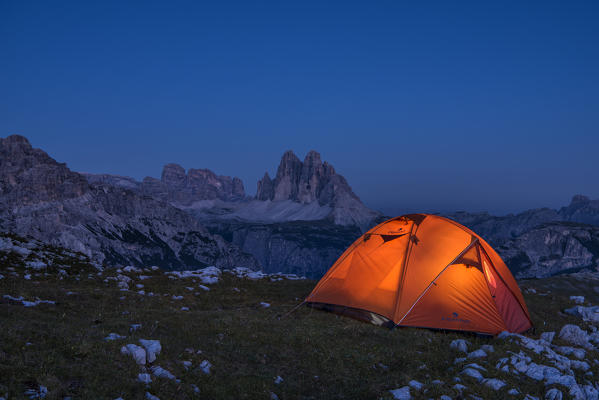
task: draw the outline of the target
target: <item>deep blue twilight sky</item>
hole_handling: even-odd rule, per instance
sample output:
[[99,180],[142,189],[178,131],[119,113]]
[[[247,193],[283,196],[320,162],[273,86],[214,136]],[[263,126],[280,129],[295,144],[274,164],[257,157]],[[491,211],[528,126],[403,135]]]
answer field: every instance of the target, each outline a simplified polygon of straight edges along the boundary
[[76,171],[116,173],[136,177],[159,176],[163,164],[176,161],[185,167],[212,168],[216,173],[241,176],[249,193],[255,193],[256,182],[267,169],[273,176],[282,153],[291,148],[302,158],[309,149],[316,149],[345,176],[366,205],[393,214],[408,211],[488,210],[494,213],[514,212],[533,207],[566,205],[575,192],[599,198],[599,1],[480,2],[334,1],[246,1],[186,2],[116,1],[84,2],[4,0],[0,2],[0,138],[18,132]]

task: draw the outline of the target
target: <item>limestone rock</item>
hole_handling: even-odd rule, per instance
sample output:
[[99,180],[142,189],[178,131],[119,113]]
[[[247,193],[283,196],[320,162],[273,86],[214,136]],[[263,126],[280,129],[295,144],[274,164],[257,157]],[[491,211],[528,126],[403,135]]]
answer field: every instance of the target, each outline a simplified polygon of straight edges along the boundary
[[194,218],[185,212],[153,198],[145,197],[122,185],[116,186],[99,182],[89,184],[85,177],[68,169],[65,164],[58,163],[41,150],[32,148],[27,139],[20,136],[12,136],[0,140],[0,230],[34,238],[48,243],[84,253],[96,262],[117,265],[157,265],[169,268],[180,268],[187,265],[202,267],[212,265],[225,268],[230,268],[243,265],[255,269],[258,265],[254,258],[228,243],[220,237],[212,235]]
[[279,165],[276,176],[272,181],[267,173],[258,183],[257,188],[256,199],[267,201],[281,201],[290,200],[304,204],[317,203],[321,206],[329,206],[332,210],[330,217],[337,225],[354,225],[366,229],[379,214],[365,207],[348,184],[344,177],[336,173],[332,165],[322,161],[319,153],[311,150],[306,156],[303,162],[291,151],[287,151],[283,156]]

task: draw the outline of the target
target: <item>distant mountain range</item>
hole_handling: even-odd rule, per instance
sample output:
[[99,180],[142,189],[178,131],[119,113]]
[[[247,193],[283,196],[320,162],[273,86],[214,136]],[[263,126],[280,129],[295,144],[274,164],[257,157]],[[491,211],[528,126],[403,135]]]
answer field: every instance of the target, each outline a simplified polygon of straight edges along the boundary
[[486,213],[470,213],[462,212],[446,215],[449,217],[469,227],[493,244],[517,277],[543,277],[565,272],[571,272],[583,269],[599,269],[599,200],[592,200],[582,195],[575,195],[569,205],[556,210],[545,208],[528,210],[518,214],[511,214],[504,216],[493,216]]
[[[34,238],[45,242],[83,252],[98,262],[116,265],[155,265],[171,269],[189,268],[215,265],[224,268],[243,266],[268,272],[295,273],[312,277],[320,277],[350,243],[363,232],[387,217],[365,206],[342,176],[315,151],[310,151],[302,162],[291,150],[283,155],[274,179],[266,173],[257,183],[256,197],[247,196],[240,178],[217,175],[209,169],[186,169],[176,164],[165,164],[160,178],[146,177],[141,182],[126,176],[78,173],[57,162],[43,151],[32,147],[25,137],[14,135],[0,140],[0,230]],[[518,277],[534,277],[599,267],[599,201],[578,195],[573,198],[571,204],[558,210],[543,208],[498,217],[483,213],[458,212],[446,215],[469,227],[492,243]]]
[[65,164],[57,162],[41,150],[32,147],[26,138],[14,135],[0,140],[0,229],[84,253],[98,262],[111,264],[156,265],[170,268],[215,265],[225,268],[243,265],[254,268],[260,267],[255,258],[217,236],[211,234],[191,215],[164,202],[122,187],[104,184],[90,184],[84,176],[68,169]]

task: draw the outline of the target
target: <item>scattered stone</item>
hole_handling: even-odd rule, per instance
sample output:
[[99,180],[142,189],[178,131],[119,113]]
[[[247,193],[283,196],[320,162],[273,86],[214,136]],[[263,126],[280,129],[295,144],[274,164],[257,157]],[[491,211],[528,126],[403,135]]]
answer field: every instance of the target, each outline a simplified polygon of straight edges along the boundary
[[504,381],[497,379],[493,378],[491,379],[485,379],[481,382],[485,385],[497,391],[507,385]]
[[564,340],[573,344],[583,347],[587,349],[593,349],[593,346],[589,342],[589,338],[588,333],[580,328],[579,326],[571,324],[567,324],[560,330],[559,337]]
[[487,353],[483,350],[481,348],[470,353],[468,353],[468,358],[483,358],[487,356]]
[[507,393],[514,396],[520,394],[519,390],[518,390],[514,388],[510,389]]
[[481,348],[484,351],[488,354],[494,352],[494,347],[491,345],[482,345]]
[[577,304],[583,304],[585,300],[585,297],[583,296],[570,296],[570,300],[576,303]]
[[193,278],[198,279],[204,284],[213,284],[217,283],[221,274],[221,269],[211,266],[206,268],[197,270],[189,271],[171,271],[166,273],[170,277],[183,279],[184,278]]
[[42,385],[38,385],[40,386],[36,389],[29,389],[24,392],[25,396],[26,396],[30,399],[41,399],[45,398],[48,393],[48,388]]
[[555,350],[560,353],[567,356],[572,355],[577,358],[580,359],[584,359],[586,352],[584,349],[576,348],[568,346],[556,346]]
[[450,348],[453,349],[466,353],[468,352],[468,348],[469,342],[463,339],[455,339],[457,340],[453,340],[450,344]]
[[575,360],[571,360],[570,362],[572,369],[576,369],[581,370],[586,372],[587,371],[591,368],[590,367],[588,363],[584,361]]
[[552,341],[555,336],[555,332],[544,332],[540,335],[540,339],[543,340],[549,344],[553,342]]
[[260,306],[264,307],[262,308],[266,308],[270,307],[270,304],[265,302],[260,302]]
[[130,327],[130,332],[133,332],[138,330],[141,329],[142,325],[143,324],[131,324]]
[[458,383],[453,386],[453,390],[454,389],[458,391],[461,392],[467,388],[466,386]]
[[4,295],[3,298],[16,302],[20,302],[23,306],[27,307],[31,307],[36,306],[40,304],[53,304],[54,306],[55,302],[54,301],[46,300],[41,300],[37,297],[35,301],[26,301],[22,296],[16,297],[14,297],[10,295]]
[[398,389],[390,390],[390,392],[394,399],[399,400],[411,400],[412,398],[411,394],[410,393],[410,388],[409,386],[405,386],[403,387]]
[[116,340],[123,339],[126,337],[115,333],[111,333],[106,337],[103,339],[106,341],[111,341]]
[[147,355],[147,360],[150,364],[151,363],[156,360],[156,355],[160,354],[161,350],[161,345],[159,340],[153,340],[139,339],[139,341],[144,348],[146,349]]
[[588,322],[599,322],[599,306],[583,307],[585,306],[575,306],[563,311],[567,314],[572,315],[582,318],[583,321]]
[[182,361],[182,363],[185,369],[187,370],[192,366],[192,362],[187,360],[183,360],[185,361]]
[[212,364],[208,361],[207,360],[203,360],[200,364],[200,368],[204,374],[210,374],[210,370],[212,366]]
[[189,308],[187,307],[181,307],[181,311],[189,311]]
[[161,399],[156,396],[155,396],[148,392],[146,392],[146,399],[149,400],[159,400]]
[[172,380],[176,379],[174,375],[169,371],[159,366],[154,366],[150,368],[150,369],[155,376],[160,378],[164,378]]
[[477,369],[471,368],[465,368],[462,372],[462,374],[464,374],[468,376],[473,378],[478,381],[482,381],[484,378],[481,373]]
[[151,375],[147,373],[141,373],[139,374],[138,375],[138,381],[147,384],[151,383]]
[[283,378],[281,376],[277,376],[274,380],[274,384],[278,385],[279,384],[283,382]]
[[555,388],[550,388],[545,394],[544,400],[561,400],[563,399],[563,395],[561,391]]
[[471,363],[463,367],[466,368],[473,368],[478,369],[482,371],[487,371],[487,369],[483,367],[478,364],[474,363]]
[[128,344],[121,348],[121,353],[126,355],[130,355],[134,358],[135,362],[139,365],[146,365],[146,350],[143,348],[134,344]]
[[411,387],[416,390],[420,390],[423,388],[424,384],[415,380],[412,380],[407,384]]

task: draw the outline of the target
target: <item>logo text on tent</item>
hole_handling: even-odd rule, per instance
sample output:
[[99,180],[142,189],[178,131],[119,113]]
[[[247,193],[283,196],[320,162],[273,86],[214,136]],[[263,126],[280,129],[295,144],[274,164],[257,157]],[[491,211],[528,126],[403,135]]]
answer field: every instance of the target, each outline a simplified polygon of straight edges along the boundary
[[459,314],[455,312],[454,311],[450,317],[442,317],[441,319],[444,321],[456,322],[460,322],[468,324],[471,322],[470,320],[459,318]]

